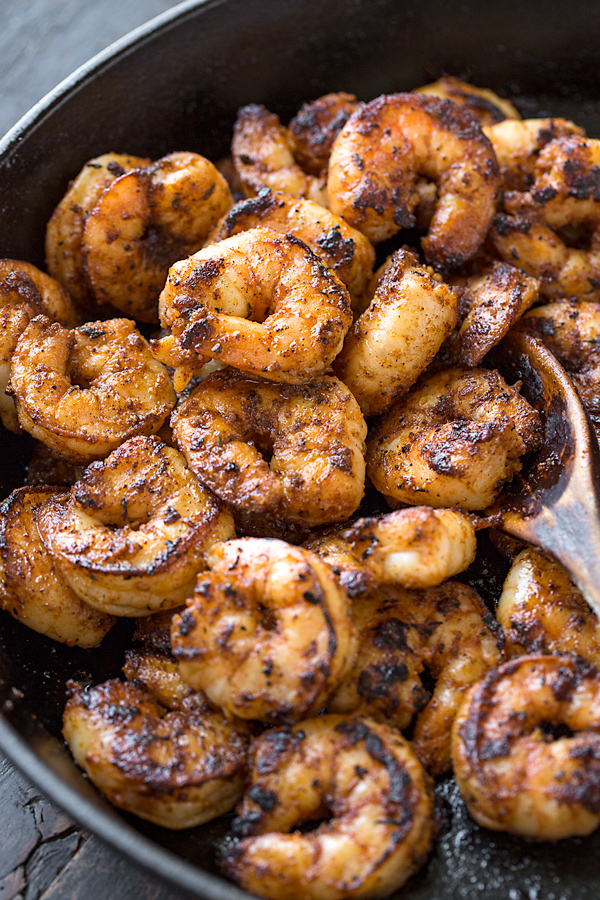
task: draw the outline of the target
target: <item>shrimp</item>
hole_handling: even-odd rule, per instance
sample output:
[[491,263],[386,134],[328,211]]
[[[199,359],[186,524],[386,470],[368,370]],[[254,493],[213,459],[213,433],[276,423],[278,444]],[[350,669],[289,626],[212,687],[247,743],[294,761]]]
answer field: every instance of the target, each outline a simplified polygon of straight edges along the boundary
[[570,653],[586,659],[595,665],[600,667],[600,627],[598,619],[561,565],[535,548],[529,546],[517,556],[505,581],[496,614],[506,636],[507,650],[510,656],[533,653],[555,654]]
[[466,696],[453,725],[452,752],[455,777],[470,813],[481,826],[542,840],[554,840],[591,833],[600,823],[600,672],[587,662],[570,656],[531,655],[514,659],[491,671]]
[[419,198],[415,188],[417,174],[438,182],[438,203],[427,235],[421,242],[428,263],[443,270],[454,268],[473,257],[485,239],[494,214],[499,181],[498,166],[490,143],[469,113],[449,101],[423,95],[406,93],[382,96],[368,103],[352,115],[334,142],[329,164],[328,189],[331,209],[376,242],[392,236],[402,228],[411,227],[415,224],[413,212]]
[[571,121],[561,118],[543,118],[518,121],[508,118],[504,121],[483,127],[483,131],[492,144],[500,169],[501,183],[503,190],[527,190],[533,182],[535,168],[540,151],[549,143],[558,137],[571,134],[584,136],[584,130]]
[[177,152],[164,157],[148,167],[133,170],[120,176],[102,193],[95,206],[86,217],[82,237],[85,275],[97,301],[107,303],[137,319],[151,323],[158,322],[157,302],[171,263],[188,256],[201,248],[210,230],[233,203],[226,180],[210,161],[197,154]]
[[350,597],[356,597],[373,591],[383,584],[399,584],[406,588],[425,588],[434,586],[466,569],[474,561],[476,550],[475,530],[471,520],[466,514],[454,509],[437,510],[424,506],[398,510],[381,516],[361,518],[348,527],[338,527],[310,537],[303,545],[326,561]]
[[[248,891],[276,900],[300,897],[315,900],[380,897],[397,891],[426,859],[434,837],[433,797],[429,780],[406,740],[389,726],[361,717],[328,716],[305,720],[292,729],[271,730],[256,738],[251,745],[252,774],[251,786],[245,796],[231,830],[242,840],[228,847],[223,856],[224,870]],[[318,827],[302,832],[297,827],[317,819],[325,819]]]
[[414,92],[449,100],[467,109],[479,122],[483,126],[488,126],[506,120],[517,120],[521,118],[516,108],[510,100],[502,98],[490,89],[478,87],[452,76],[445,76],[432,83],[413,90]]
[[[465,692],[490,669],[503,661],[503,641],[502,630],[475,591],[457,582],[449,581],[440,586],[419,591],[408,591],[397,585],[380,587],[374,592],[353,602],[352,618],[359,637],[359,648],[352,667],[326,706],[331,712],[348,714],[358,711],[401,729],[407,728],[414,719],[412,746],[419,759],[432,775],[440,776],[450,769],[450,732],[452,723]],[[432,694],[426,689],[420,677],[425,667],[436,683]]]
[[29,263],[11,259],[2,259],[0,263],[0,417],[4,426],[17,434],[20,430],[14,401],[6,392],[9,383],[11,359],[20,336],[34,316],[44,314],[68,327],[74,326],[77,322],[77,313],[70,297],[58,282]]
[[232,809],[243,793],[246,767],[247,737],[220,713],[206,709],[167,712],[150,694],[138,685],[113,679],[90,689],[69,681],[70,696],[64,711],[63,734],[77,763],[112,804],[158,825],[172,829],[190,828],[208,821]]
[[293,138],[295,158],[304,171],[315,176],[326,176],[332,144],[335,138],[351,114],[362,106],[355,95],[343,92],[325,94],[312,102],[305,103],[289,123],[289,130]]
[[294,156],[294,139],[290,131],[281,124],[278,116],[270,112],[263,105],[251,104],[239,109],[234,128],[232,143],[232,155],[237,172],[248,196],[253,196],[266,186],[275,191],[282,191],[294,197],[309,199],[324,207],[328,206],[326,180],[321,176],[310,175],[303,171]]
[[66,583],[81,597],[97,609],[121,616],[139,616],[181,605],[191,593],[198,573],[205,567],[205,555],[212,543],[233,537],[232,517],[218,499],[209,494],[188,469],[182,456],[175,450],[162,444],[156,437],[135,437],[125,442],[104,461],[90,465],[68,494],[47,503],[38,519],[42,537]]
[[207,239],[207,245],[214,243],[255,227],[267,227],[279,233],[294,235],[310,247],[324,265],[332,269],[348,289],[352,296],[357,297],[363,293],[371,276],[375,259],[375,251],[369,240],[360,232],[347,225],[344,220],[310,200],[298,199],[282,193],[272,193],[269,188],[262,188],[256,196],[236,204],[216,226]]
[[367,428],[357,403],[351,393],[336,377],[321,376],[302,386],[262,382],[231,370],[215,372],[204,380],[176,410],[171,421],[175,442],[198,478],[219,497],[236,508],[306,526],[314,526],[346,520],[357,509],[363,497],[365,475],[364,446]]
[[541,426],[539,414],[513,387],[509,387],[497,371],[481,369],[467,370],[455,367],[430,376],[397,403],[382,421],[373,429],[367,442],[367,472],[374,486],[394,503],[427,504],[435,507],[454,506],[469,510],[480,510],[489,506],[498,495],[503,485],[521,469],[520,457],[527,451],[538,448],[541,441]]
[[162,360],[192,372],[209,357],[268,380],[300,384],[325,371],[339,352],[352,321],[349,292],[331,270],[325,268],[309,248],[294,236],[280,235],[267,228],[257,228],[224,240],[197,253],[173,266],[160,299],[160,316],[163,327],[172,329],[172,334],[153,343],[155,354]]
[[47,268],[50,274],[66,289],[80,306],[89,306],[92,300],[83,269],[82,246],[82,236],[86,218],[95,206],[104,190],[120,176],[133,169],[144,168],[150,164],[150,159],[123,154],[107,153],[88,161],[69,187],[65,195],[55,209],[47,225],[45,247]]
[[231,716],[274,723],[295,721],[322,708],[326,697],[337,685],[351,663],[356,639],[349,613],[347,595],[337,585],[327,566],[314,554],[276,539],[244,538],[215,545],[206,557],[210,571],[200,577],[186,611],[174,616],[171,633],[173,653],[178,660],[182,679],[194,689],[204,691],[209,699]]
[[428,267],[420,266],[417,257],[409,251],[399,250],[393,256],[382,277],[369,307],[357,320],[348,334],[341,353],[334,363],[334,371],[355,395],[366,417],[384,413],[391,407],[397,396],[409,388],[431,361],[456,324],[459,294],[447,285]]
[[45,503],[64,494],[60,489],[42,486],[17,488],[0,507],[0,607],[26,626],[54,640],[68,645],[88,648],[98,646],[106,634],[116,621],[114,617],[96,610],[83,601],[64,583],[41,539],[38,529],[38,516]]
[[72,331],[39,315],[31,321],[20,337],[12,359],[10,389],[14,398],[21,427],[53,450],[75,462],[87,462],[104,457],[131,436],[157,432],[175,404],[176,396],[167,371],[152,355],[147,342],[135,328],[135,323],[125,319],[91,322]]

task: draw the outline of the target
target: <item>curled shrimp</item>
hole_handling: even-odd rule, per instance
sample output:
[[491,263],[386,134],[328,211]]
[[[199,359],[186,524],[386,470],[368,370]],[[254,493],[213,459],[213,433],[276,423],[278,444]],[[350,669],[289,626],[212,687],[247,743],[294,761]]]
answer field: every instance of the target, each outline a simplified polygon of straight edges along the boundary
[[504,583],[496,614],[506,636],[507,653],[511,656],[534,653],[553,654],[572,653],[600,667],[600,627],[598,619],[561,565],[535,548],[527,546],[516,558]]
[[433,358],[456,323],[459,294],[447,285],[428,267],[421,266],[415,254],[405,250],[398,250],[386,267],[369,307],[356,321],[347,336],[342,351],[334,363],[334,371],[355,395],[366,417],[386,412],[397,397],[411,386]]
[[345,520],[357,509],[363,497],[365,473],[364,446],[367,430],[362,414],[352,394],[336,377],[320,376],[301,386],[261,382],[230,370],[215,372],[204,380],[176,410],[171,421],[175,441],[197,477],[219,497],[236,508],[307,526],[313,526]]
[[218,224],[208,237],[208,243],[214,243],[255,227],[267,227],[282,234],[292,234],[307,244],[324,264],[333,270],[355,298],[364,291],[372,272],[375,259],[375,251],[369,240],[360,232],[346,224],[343,219],[310,200],[298,199],[282,193],[272,193],[269,188],[262,188],[256,196],[236,204]]
[[[292,729],[269,730],[251,743],[252,783],[239,809],[232,831],[242,840],[226,849],[223,859],[226,872],[249,891],[274,900],[286,900],[293,896],[322,900],[379,897],[396,891],[424,863],[434,836],[433,797],[429,780],[408,744],[394,729],[362,717],[328,716],[305,720]],[[302,833],[298,826],[328,816],[327,821]]]
[[467,568],[474,561],[476,550],[475,530],[470,518],[459,510],[449,509],[436,510],[429,507],[413,507],[392,512],[382,516],[359,518],[349,527],[339,527],[311,536],[303,545],[316,553],[331,567],[336,577],[350,596],[355,597],[374,591],[381,585],[398,584],[406,588],[425,588],[437,585]]
[[320,176],[326,175],[332,145],[335,138],[351,114],[363,105],[354,95],[343,92],[337,92],[324,95],[311,102],[305,103],[289,123],[289,130],[293,138],[295,158],[304,171],[311,175]]
[[388,238],[404,227],[412,227],[415,223],[413,213],[419,197],[415,187],[418,174],[438,183],[438,200],[428,233],[422,244],[427,262],[442,269],[453,268],[474,256],[485,238],[494,214],[499,179],[497,163],[491,145],[469,113],[449,101],[418,94],[393,94],[380,97],[368,103],[352,115],[334,142],[329,164],[328,189],[331,209],[376,242]]
[[282,191],[294,197],[310,199],[322,206],[328,207],[326,180],[321,176],[307,174],[300,166],[294,157],[294,140],[290,131],[280,123],[279,117],[261,105],[251,104],[239,109],[234,129],[232,144],[232,154],[237,173],[249,197],[257,193],[261,188],[268,187],[275,191]]
[[533,182],[535,168],[540,151],[549,143],[560,136],[572,134],[583,135],[584,131],[574,123],[562,118],[549,118],[527,119],[520,121],[508,118],[504,121],[483,127],[483,131],[492,144],[500,169],[501,182],[503,190],[527,190]]
[[[351,669],[326,705],[331,712],[345,714],[359,711],[402,730],[413,723],[412,748],[431,775],[440,776],[450,769],[450,734],[452,723],[466,691],[490,669],[503,661],[503,638],[501,629],[475,591],[457,582],[448,581],[440,586],[418,591],[408,591],[396,585],[384,586],[352,603],[352,618],[359,637],[358,651]],[[425,668],[436,684],[432,694],[427,690],[420,679]]]
[[197,154],[179,152],[169,154],[150,166],[126,172],[106,188],[85,220],[82,237],[85,273],[92,292],[98,301],[108,303],[136,319],[153,323],[158,321],[157,303],[171,264],[199,250],[211,229],[233,202],[226,180],[210,161]]
[[93,608],[72,591],[62,578],[44,545],[38,530],[38,515],[45,503],[63,495],[60,489],[43,486],[18,488],[5,500],[0,509],[0,607],[6,610],[16,619],[36,631],[66,645],[88,648],[98,646],[108,631],[116,622],[115,618]]
[[350,620],[347,596],[337,585],[327,566],[314,554],[276,539],[245,538],[216,544],[206,556],[210,571],[200,577],[186,611],[173,617],[172,650],[179,663],[182,677],[193,689],[204,691],[210,700],[230,715],[270,722],[295,721],[321,708],[327,695],[335,688],[350,664],[355,647],[355,634]]
[[232,809],[243,792],[245,780],[247,737],[220,714],[207,708],[169,712],[139,685],[114,679],[90,688],[69,682],[70,696],[64,711],[63,734],[76,761],[112,804],[154,823],[172,829],[184,829],[204,823]]
[[513,387],[509,387],[497,370],[467,369],[456,367],[435,374],[425,380],[399,401],[372,431],[367,442],[367,472],[374,486],[393,503],[428,504],[436,507],[455,506],[470,510],[479,510],[489,506],[498,495],[502,487],[521,467],[520,457],[528,450],[537,448],[541,439],[540,416]]
[[590,833],[600,824],[600,675],[597,669],[585,661],[569,656],[530,655],[514,659],[491,671],[469,691],[454,722],[452,738],[452,753],[455,776],[470,813],[477,822],[485,827],[542,840],[553,840]]
[[11,259],[2,259],[0,263],[0,417],[4,426],[15,433],[20,431],[17,415],[13,399],[5,392],[9,382],[11,361],[19,338],[33,316],[44,315],[68,327],[73,327],[77,322],[77,314],[71,298],[58,282],[29,263]]
[[121,616],[139,616],[181,605],[192,591],[198,572],[205,567],[205,555],[212,542],[229,539],[234,534],[231,514],[199,483],[177,451],[164,445],[155,437],[136,437],[125,442],[104,461],[90,465],[68,494],[46,504],[38,519],[42,537],[64,579],[76,593],[98,609]]
[[167,371],[152,355],[147,342],[135,328],[135,323],[125,319],[91,322],[70,331],[41,315],[31,321],[19,339],[11,363],[10,389],[14,398],[21,427],[55,451],[75,462],[86,462],[104,457],[129,437],[139,434],[152,434],[159,429],[175,404],[176,396]]
[[490,89],[478,87],[453,76],[444,76],[436,81],[421,87],[414,89],[414,92],[449,100],[467,109],[479,122],[483,126],[488,126],[506,120],[520,120],[520,115],[511,101],[501,97]]
[[352,321],[349,293],[331,270],[327,269],[299,239],[264,228],[257,228],[219,242],[174,265],[160,298],[160,316],[163,327],[172,329],[172,334],[153,344],[159,359],[192,372],[209,357],[268,380],[299,384],[325,371],[339,352]]
[[82,250],[82,238],[85,220],[100,198],[103,191],[119,177],[132,169],[143,168],[150,164],[150,159],[123,154],[107,153],[88,161],[70,185],[66,193],[55,209],[47,225],[45,251],[48,271],[70,294],[81,306],[89,305],[92,300],[84,272]]

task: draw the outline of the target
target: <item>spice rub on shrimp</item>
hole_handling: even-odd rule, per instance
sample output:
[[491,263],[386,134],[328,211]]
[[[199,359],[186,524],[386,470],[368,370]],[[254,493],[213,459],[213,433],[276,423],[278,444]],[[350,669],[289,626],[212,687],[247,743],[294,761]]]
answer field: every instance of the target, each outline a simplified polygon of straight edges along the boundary
[[121,175],[103,192],[85,220],[82,237],[85,274],[91,290],[98,301],[110,304],[131,316],[145,322],[158,322],[158,298],[166,279],[170,265],[200,249],[211,229],[233,202],[226,180],[210,161],[194,153],[175,152],[163,157],[148,167],[136,169]]
[[42,314],[70,328],[77,324],[78,317],[71,298],[58,282],[29,263],[18,260],[2,259],[0,263],[0,417],[4,426],[15,433],[20,431],[15,405],[12,399],[6,392],[10,376],[11,360],[19,338],[33,317]]
[[392,405],[397,396],[411,386],[433,358],[455,325],[460,294],[444,283],[429,267],[421,266],[416,255],[406,250],[398,250],[387,264],[368,309],[357,319],[347,336],[342,351],[334,363],[334,371],[355,395],[366,417],[386,412]]
[[21,427],[55,451],[75,462],[86,462],[104,457],[129,437],[140,434],[152,434],[159,429],[175,404],[176,396],[167,371],[151,354],[148,343],[135,328],[135,323],[125,319],[91,322],[71,331],[40,315],[31,321],[19,339],[12,359],[10,387],[14,398]]
[[[503,661],[503,638],[501,629],[475,591],[459,582],[449,581],[438,587],[409,591],[397,585],[381,586],[367,596],[356,599],[352,606],[352,619],[359,637],[358,651],[351,668],[327,704],[331,712],[348,714],[358,711],[402,730],[414,723],[412,743],[414,751],[428,771],[436,777],[450,770],[450,736],[451,726],[465,692],[489,670]],[[436,682],[432,694],[423,685],[421,677],[425,669]]]
[[473,257],[485,239],[495,211],[495,200],[499,182],[498,167],[491,145],[472,116],[454,103],[425,95],[400,93],[382,96],[368,103],[352,115],[334,142],[329,165],[328,188],[331,209],[376,242],[390,237],[402,228],[415,225],[414,210],[420,196],[415,189],[418,175],[432,179],[438,183],[438,200],[428,233],[422,242],[427,263],[442,269],[451,269]]
[[63,734],[76,761],[112,804],[154,823],[172,829],[184,829],[204,823],[232,809],[243,793],[246,767],[247,737],[240,729],[229,723],[221,713],[204,708],[168,711],[139,685],[114,679],[90,688],[69,682],[70,696],[63,716]]
[[444,76],[434,82],[413,90],[417,93],[425,94],[448,100],[466,108],[484,127],[506,120],[517,120],[521,118],[519,113],[511,101],[501,97],[490,89],[478,87],[453,76]]
[[437,373],[422,381],[397,403],[373,430],[367,442],[367,472],[374,486],[392,503],[426,504],[437,507],[454,506],[469,510],[480,510],[490,505],[508,480],[521,469],[520,456],[539,446],[541,432],[539,413],[512,387],[508,386],[500,374],[493,370],[454,367]]
[[332,144],[335,138],[351,114],[362,106],[355,95],[343,92],[325,94],[311,102],[305,103],[289,123],[289,130],[293,137],[295,159],[306,173],[318,176],[326,176]]
[[184,612],[174,616],[171,633],[173,653],[179,661],[181,676],[193,689],[204,691],[209,699],[229,715],[268,722],[295,721],[322,708],[326,697],[337,685],[350,664],[355,648],[355,634],[349,615],[347,595],[337,585],[327,566],[314,554],[276,539],[245,538],[214,545],[206,558],[210,570],[199,578],[193,596]]
[[255,227],[267,227],[282,234],[293,234],[307,244],[325,265],[333,270],[354,297],[361,296],[371,276],[375,259],[375,251],[368,238],[329,211],[313,201],[295,198],[279,192],[273,194],[269,188],[262,188],[256,196],[235,204],[209,235],[207,244],[214,243]]
[[600,666],[600,627],[598,619],[563,567],[536,548],[528,547],[517,556],[504,583],[496,614],[506,636],[507,651],[510,656],[533,653],[556,654],[568,653],[576,655]]
[[[242,840],[229,846],[222,857],[226,872],[250,892],[276,900],[300,897],[316,900],[379,897],[395,892],[424,863],[434,836],[433,800],[430,782],[406,740],[392,728],[363,717],[322,716],[302,722],[293,728],[268,731],[254,740],[251,746],[252,773],[251,786],[245,796],[232,829]],[[304,834],[297,827],[317,819],[327,819]]]
[[320,376],[302,386],[262,382],[231,370],[211,373],[177,409],[171,420],[175,442],[198,478],[220,498],[242,511],[253,512],[305,526],[314,526],[346,520],[358,507],[363,497],[365,473],[364,446],[367,428],[357,403],[350,391],[334,376]]
[[38,530],[38,515],[45,502],[64,495],[60,489],[40,486],[17,488],[0,507],[0,608],[7,610],[13,617],[35,631],[67,645],[88,648],[98,646],[117,619],[90,606],[72,591],[62,578],[44,545]]
[[352,321],[349,293],[334,273],[325,267],[310,249],[299,239],[264,228],[256,228],[219,242],[172,266],[160,300],[160,316],[163,327],[172,329],[172,334],[154,343],[156,356],[188,372],[188,378],[209,357],[268,380],[300,384],[325,371],[339,352]]
[[501,183],[503,190],[511,190],[524,191],[529,189],[533,183],[536,164],[541,150],[549,143],[560,136],[572,134],[584,136],[584,130],[571,121],[561,118],[542,118],[517,121],[508,117],[505,121],[483,127],[483,131],[492,144],[500,169]]
[[469,691],[454,722],[452,740],[452,753],[455,776],[470,813],[478,823],[488,828],[505,831],[541,840],[556,840],[571,836],[590,834],[600,823],[600,672],[587,661],[568,656],[530,655],[511,660],[488,674]]
[[192,592],[198,572],[204,568],[206,552],[213,542],[233,537],[233,521],[221,502],[206,490],[186,466],[183,456],[154,437],[136,437],[125,442],[104,461],[92,464],[67,495],[47,503],[39,518],[40,532],[63,578],[76,593],[96,608],[119,616],[139,616],[181,605]]

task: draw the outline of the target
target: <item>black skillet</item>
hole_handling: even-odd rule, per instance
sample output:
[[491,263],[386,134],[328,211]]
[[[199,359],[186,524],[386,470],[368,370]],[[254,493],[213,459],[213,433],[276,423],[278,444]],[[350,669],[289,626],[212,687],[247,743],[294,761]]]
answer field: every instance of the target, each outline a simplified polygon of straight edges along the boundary
[[[175,149],[191,149],[215,159],[226,154],[237,107],[249,102],[261,102],[287,120],[303,101],[333,90],[352,91],[365,101],[383,92],[411,89],[444,73],[460,75],[514,97],[525,115],[555,114],[575,118],[592,135],[600,135],[600,5],[589,0],[569,6],[556,2],[499,2],[473,3],[442,0],[209,0],[181,4],[82,68],[21,121],[0,145],[0,256],[22,258],[42,266],[45,223],[68,183],[88,158],[110,150],[154,157]],[[131,628],[127,622],[96,651],[68,650],[25,629],[3,614],[0,642],[0,748],[50,797],[86,827],[146,868],[196,896],[227,900],[248,896],[217,874],[216,851],[228,828],[227,818],[183,833],[172,833],[121,814],[106,805],[70,761],[59,739],[65,680],[70,677],[98,681],[118,672]],[[600,893],[600,832],[589,838],[537,845],[481,829],[470,821],[451,779],[437,787],[440,834],[428,865],[398,894],[411,900],[457,900],[484,897],[488,900],[595,900]],[[22,482],[29,449],[28,440],[3,433],[2,497]],[[473,577],[492,600],[502,577],[501,564],[487,555]]]

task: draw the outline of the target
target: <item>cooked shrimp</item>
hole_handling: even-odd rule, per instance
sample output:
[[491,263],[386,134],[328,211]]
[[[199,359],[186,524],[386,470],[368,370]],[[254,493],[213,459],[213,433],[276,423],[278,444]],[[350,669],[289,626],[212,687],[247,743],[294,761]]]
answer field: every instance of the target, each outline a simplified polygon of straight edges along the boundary
[[135,323],[125,319],[92,322],[71,331],[40,316],[32,320],[20,337],[12,359],[10,387],[15,401],[21,427],[55,451],[75,462],[86,462],[104,457],[129,437],[139,434],[152,434],[159,429],[175,404],[176,396],[167,371],[152,355],[147,342],[135,328]]
[[475,530],[470,518],[460,511],[451,509],[436,510],[429,507],[413,507],[392,512],[385,515],[358,519],[350,527],[340,527],[312,536],[303,544],[325,560],[351,597],[370,592],[382,584],[399,584],[406,588],[423,588],[436,585],[466,569],[474,561],[476,550]]
[[438,201],[428,234],[421,240],[427,262],[439,268],[450,269],[470,259],[477,251],[485,238],[495,211],[495,201],[499,180],[497,163],[491,145],[469,113],[449,101],[418,94],[393,94],[380,97],[368,103],[352,115],[334,142],[329,165],[328,188],[331,209],[376,242],[390,237],[402,228],[414,225],[414,209],[419,198],[414,185],[419,174],[438,182]]
[[459,294],[447,285],[428,267],[421,266],[415,254],[405,250],[398,250],[380,281],[370,306],[358,319],[348,334],[341,353],[334,363],[334,371],[355,395],[365,416],[384,413],[391,407],[396,397],[410,387],[433,358],[456,323]]
[[[242,838],[226,850],[222,858],[227,873],[249,891],[276,900],[300,897],[315,900],[379,897],[395,892],[424,863],[434,836],[433,799],[430,782],[409,745],[394,729],[362,717],[323,716],[302,722],[291,730],[281,729],[265,732],[251,745],[252,782],[233,824],[233,832]],[[297,827],[317,819],[326,819],[318,827],[302,832]]]
[[150,159],[108,152],[87,162],[74,180],[54,211],[46,229],[46,263],[49,272],[71,295],[81,305],[89,304],[91,300],[89,287],[84,276],[81,242],[85,220],[100,198],[101,194],[114,180],[127,172],[150,164]]
[[328,207],[326,180],[322,177],[305,173],[294,157],[294,139],[290,131],[281,124],[278,116],[270,112],[263,105],[251,104],[239,109],[233,133],[232,154],[237,172],[248,196],[258,193],[261,188],[268,187],[276,191],[282,191],[294,197],[310,199],[323,206]]
[[154,437],[136,437],[125,442],[105,460],[89,466],[82,479],[75,484],[68,495],[47,503],[38,519],[43,539],[64,579],[74,591],[97,609],[122,616],[138,616],[181,605],[192,592],[198,572],[205,567],[205,555],[212,543],[233,537],[232,517],[218,499],[208,493],[186,466],[183,456]]
[[160,300],[160,316],[163,327],[171,327],[173,334],[153,344],[161,360],[194,371],[209,357],[269,380],[300,384],[325,371],[339,352],[352,321],[349,293],[331,270],[325,268],[309,248],[298,239],[262,227],[223,240],[172,266]]
[[507,119],[519,120],[521,118],[517,110],[510,100],[500,97],[493,90],[478,87],[452,76],[445,76],[432,83],[413,90],[414,92],[425,94],[448,100],[466,108],[479,122],[482,126],[491,125]]
[[219,497],[234,507],[310,527],[345,520],[357,509],[363,497],[365,476],[364,445],[367,429],[356,400],[345,386],[333,376],[321,376],[302,386],[261,382],[231,370],[212,373],[176,410],[171,421],[175,441],[196,476]]
[[355,95],[342,92],[325,94],[312,102],[305,103],[289,123],[289,130],[293,136],[295,158],[304,171],[311,175],[320,176],[326,175],[332,145],[335,138],[353,112],[362,106]]
[[539,298],[540,280],[527,275],[508,263],[494,262],[480,274],[469,277],[463,282],[464,293],[461,299],[461,310],[466,311],[459,330],[449,341],[449,351],[454,362],[463,366],[478,366],[485,356],[505,335],[512,326],[532,305]]
[[535,548],[529,546],[517,556],[505,581],[496,614],[506,636],[507,650],[510,656],[533,653],[556,654],[571,653],[588,660],[595,665],[600,666],[600,626],[597,617],[588,605],[578,588],[572,583],[566,570],[557,562]]
[[244,790],[247,737],[217,712],[206,709],[167,712],[150,694],[139,686],[114,679],[89,689],[70,681],[70,697],[63,716],[63,734],[76,761],[112,804],[156,824],[173,829],[184,829],[204,823],[232,809]]
[[[450,730],[456,712],[467,689],[484,676],[488,669],[503,662],[503,639],[501,629],[474,590],[457,582],[449,581],[440,586],[421,591],[409,591],[397,586],[380,587],[369,595],[355,600],[352,607],[352,618],[359,637],[359,648],[352,667],[327,705],[332,713],[350,713],[358,711],[401,729],[407,728],[414,718],[413,749],[431,775],[440,776],[450,769]],[[423,685],[420,677],[426,667],[436,684],[432,695]]]
[[0,581],[0,607],[8,611],[16,619],[36,631],[69,646],[96,647],[116,621],[113,617],[94,609],[77,596],[62,579],[44,545],[38,531],[38,514],[46,502],[62,495],[60,490],[49,487],[22,487],[12,492],[0,508],[0,558],[2,571]]
[[123,174],[104,191],[86,218],[82,236],[82,246],[86,278],[97,301],[111,304],[131,316],[146,322],[158,322],[158,298],[166,279],[170,265],[200,249],[211,229],[233,202],[226,180],[210,161],[196,154],[179,152],[169,154],[150,166]]
[[211,571],[200,576],[186,611],[173,617],[172,633],[172,651],[179,661],[182,678],[196,690],[203,690],[210,700],[230,715],[265,721],[295,721],[321,708],[328,693],[335,689],[351,662],[355,647],[355,633],[350,620],[347,595],[337,585],[327,566],[314,554],[276,539],[244,538],[215,545],[206,558]]
[[34,316],[44,314],[68,327],[74,326],[77,322],[77,314],[71,298],[58,282],[29,263],[11,259],[2,259],[0,263],[0,417],[4,426],[15,433],[20,431],[15,405],[13,399],[5,392],[9,381],[11,359],[20,336]]
[[534,655],[514,659],[489,672],[483,680],[469,691],[454,722],[452,738],[452,752],[455,777],[472,817],[485,827],[543,840],[555,840],[576,835],[587,835],[600,824],[600,672],[587,662],[573,657]]
[[505,121],[483,127],[484,134],[490,139],[499,165],[503,190],[527,190],[533,181],[535,168],[540,151],[549,143],[559,136],[571,134],[583,135],[584,131],[574,123],[562,118],[545,118],[517,121],[508,117]]
[[346,224],[344,220],[310,200],[298,199],[282,193],[272,193],[269,188],[262,188],[256,196],[236,204],[218,224],[208,237],[207,244],[214,243],[255,227],[267,227],[279,233],[294,235],[310,247],[324,265],[334,270],[336,274],[347,287],[351,295],[358,297],[364,290],[371,276],[375,259],[375,251],[369,240],[360,232]]
[[401,399],[373,430],[367,442],[367,472],[374,486],[393,502],[429,505],[439,507],[452,506],[479,511],[490,505],[508,480],[521,469],[520,457],[528,450],[536,449],[541,440],[540,416],[513,387],[509,387],[497,371],[481,369],[466,370],[456,367],[438,373],[424,380],[405,397]]

